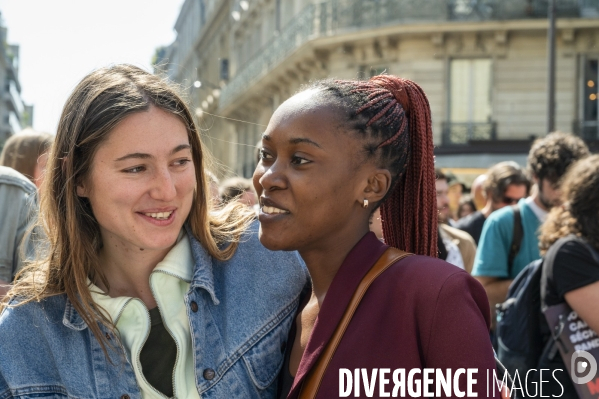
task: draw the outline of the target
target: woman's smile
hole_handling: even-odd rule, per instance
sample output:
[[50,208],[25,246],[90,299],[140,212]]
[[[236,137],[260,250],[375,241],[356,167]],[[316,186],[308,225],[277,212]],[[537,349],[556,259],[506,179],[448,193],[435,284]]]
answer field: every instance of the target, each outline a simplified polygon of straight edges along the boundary
[[162,251],[167,251],[175,242],[192,206],[196,181],[187,131],[184,124],[175,116],[151,106],[148,111],[138,112],[127,117],[113,129],[105,143],[100,146],[94,158],[90,178],[78,187],[78,195],[88,198],[101,230],[104,248],[128,247]]
[[175,215],[176,209],[171,210],[156,212],[136,212],[143,218],[148,222],[156,226],[167,226],[171,224],[175,219]]
[[260,199],[260,210],[259,219],[266,221],[271,219],[276,216],[281,215],[289,215],[291,212],[280,205],[276,203],[270,199],[266,197],[262,196]]

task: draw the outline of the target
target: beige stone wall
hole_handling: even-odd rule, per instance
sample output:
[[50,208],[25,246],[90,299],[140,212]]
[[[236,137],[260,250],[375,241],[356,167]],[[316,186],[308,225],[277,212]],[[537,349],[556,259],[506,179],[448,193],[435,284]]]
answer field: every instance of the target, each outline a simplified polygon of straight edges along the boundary
[[[294,50],[288,57],[274,64],[273,68],[239,92],[234,101],[223,107],[216,101],[208,107],[203,107],[207,92],[189,90],[195,107],[203,109],[203,139],[220,163],[227,166],[225,174],[248,174],[253,157],[254,145],[264,130],[273,111],[303,84],[311,80],[327,77],[353,79],[369,75],[371,70],[383,71],[417,81],[427,94],[432,110],[434,142],[441,146],[443,124],[449,121],[449,82],[451,59],[486,58],[491,60],[491,118],[497,125],[497,138],[501,140],[528,139],[531,135],[542,136],[546,131],[547,93],[547,69],[546,20],[516,20],[512,21],[456,22],[389,26],[314,37]],[[278,37],[272,31],[275,16],[274,0],[249,1],[250,7],[240,20],[232,21],[230,14],[238,0],[224,0],[226,12],[216,13],[215,19],[195,49],[197,56],[183,68],[213,82],[218,82],[219,58],[229,58],[232,81],[251,62],[253,53],[260,57],[262,49]],[[574,121],[579,118],[580,59],[586,55],[599,55],[599,20],[564,20],[559,21],[557,46],[556,123],[559,130],[572,131]],[[283,29],[293,23],[295,16],[313,0],[281,0],[281,25]],[[216,118],[206,113],[218,114],[238,121]]]

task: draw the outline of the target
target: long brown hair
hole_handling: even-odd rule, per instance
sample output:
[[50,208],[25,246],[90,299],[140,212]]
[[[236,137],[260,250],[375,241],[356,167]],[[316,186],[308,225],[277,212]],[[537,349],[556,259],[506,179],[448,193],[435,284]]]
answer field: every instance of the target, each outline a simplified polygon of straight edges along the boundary
[[235,204],[216,212],[210,212],[208,181],[204,171],[207,154],[203,149],[196,125],[190,111],[175,87],[161,78],[132,65],[122,64],[99,69],[86,76],[77,86],[65,104],[59,123],[56,137],[48,159],[47,174],[42,192],[39,222],[48,236],[48,250],[22,272],[5,300],[4,307],[11,298],[18,298],[16,306],[64,293],[106,351],[107,342],[99,327],[98,322],[113,330],[112,323],[92,300],[88,281],[100,281],[108,288],[108,283],[99,264],[99,251],[102,246],[100,230],[88,200],[77,195],[75,187],[89,175],[96,150],[108,137],[113,128],[131,114],[146,111],[153,105],[178,117],[186,126],[191,147],[197,185],[192,207],[187,222],[194,235],[212,257],[224,261],[234,255],[240,235],[247,227],[253,216],[243,205]]
[[592,155],[576,162],[566,173],[562,181],[561,188],[562,205],[553,207],[542,227],[539,239],[541,253],[544,254],[549,248],[554,243],[559,239],[568,235],[573,234],[583,238],[592,246],[599,251],[599,155]]

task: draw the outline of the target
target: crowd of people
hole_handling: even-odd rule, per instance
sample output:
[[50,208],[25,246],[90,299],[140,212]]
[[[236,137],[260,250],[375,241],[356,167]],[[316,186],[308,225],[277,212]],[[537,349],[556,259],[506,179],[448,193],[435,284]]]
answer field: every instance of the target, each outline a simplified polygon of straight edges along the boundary
[[[542,260],[544,265],[539,271],[538,277],[543,292],[536,295],[540,305],[522,316],[521,320],[543,318],[543,311],[552,306],[565,303],[595,332],[599,330],[594,303],[599,299],[599,247],[596,233],[599,228],[599,183],[598,157],[590,154],[585,142],[571,134],[556,132],[535,141],[529,151],[526,170],[513,161],[501,162],[489,168],[486,173],[476,178],[466,199],[457,201],[460,205],[453,213],[449,205],[447,176],[441,170],[437,171],[437,204],[440,215],[450,215],[446,218],[440,217],[440,241],[446,247],[439,250],[439,256],[459,267],[463,267],[475,277],[485,289],[492,313],[491,339],[501,355],[508,350],[495,330],[497,308],[508,299],[508,291],[515,280],[527,266]],[[557,348],[548,331],[544,331],[541,347],[554,347],[553,352],[546,348],[532,364],[541,369],[560,370],[554,383],[546,385],[544,393],[567,397],[578,397],[567,368],[557,352]],[[441,231],[451,229],[451,225],[470,236],[474,244],[458,245],[464,239],[449,239]],[[471,259],[473,250],[475,255],[470,269],[467,260]],[[484,201],[476,201],[479,189]],[[511,354],[506,354],[506,362],[511,362]],[[468,214],[463,216],[464,204]]]
[[[533,261],[545,259],[542,301],[535,318],[552,305],[567,304],[596,332],[599,324],[593,305],[599,298],[599,156],[591,156],[584,142],[572,134],[554,132],[532,143],[526,169],[511,160],[492,166],[468,187],[449,171],[434,167],[431,116],[426,95],[415,82],[385,74],[367,80],[322,80],[306,86],[276,109],[259,143],[258,164],[252,180],[231,177],[221,183],[208,164],[192,114],[173,86],[163,79],[128,64],[97,69],[80,82],[65,105],[56,135],[28,131],[10,138],[0,157],[0,344],[0,396],[160,398],[338,398],[341,369],[477,369],[482,374],[502,368],[495,351],[502,343],[495,326],[495,306],[506,301],[511,283]],[[480,382],[471,385],[464,374],[453,379],[455,389],[477,393],[479,397],[507,397],[508,391]],[[569,395],[577,395],[567,373],[558,380]],[[539,364],[566,367],[553,357],[538,359]]]

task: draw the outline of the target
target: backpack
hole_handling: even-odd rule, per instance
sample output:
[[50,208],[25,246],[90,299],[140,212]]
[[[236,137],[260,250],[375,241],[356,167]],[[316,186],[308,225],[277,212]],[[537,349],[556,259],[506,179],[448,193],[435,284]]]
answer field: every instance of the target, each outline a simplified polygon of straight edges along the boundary
[[[558,348],[551,336],[550,329],[542,310],[542,294],[547,290],[547,278],[542,276],[545,269],[551,268],[556,252],[549,250],[544,257],[530,263],[519,273],[510,286],[506,301],[497,305],[497,321],[496,330],[498,358],[512,375],[517,371],[522,383],[524,384],[524,378],[529,369],[540,369],[539,364],[549,364],[558,354]],[[569,236],[561,240],[570,240],[577,238],[573,236]]]
[[496,329],[498,358],[513,376],[517,369],[519,376],[523,377],[529,369],[536,369],[540,358],[549,340],[550,335],[547,323],[541,309],[541,283],[543,259],[538,259],[527,265],[514,280],[510,286],[506,302],[497,305],[497,322]]
[[513,267],[514,260],[520,249],[524,233],[522,223],[520,209],[519,204],[511,205],[513,211],[514,219],[513,234],[509,252],[508,255],[508,276],[511,276]]

